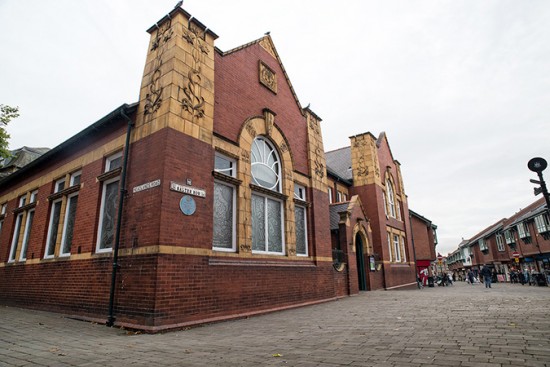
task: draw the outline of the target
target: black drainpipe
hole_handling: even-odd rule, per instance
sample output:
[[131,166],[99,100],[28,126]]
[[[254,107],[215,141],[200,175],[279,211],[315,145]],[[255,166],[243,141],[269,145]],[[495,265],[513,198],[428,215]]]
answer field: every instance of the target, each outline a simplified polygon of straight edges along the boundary
[[106,325],[110,327],[114,325],[115,320],[114,311],[114,302],[116,277],[118,266],[118,253],[120,241],[121,226],[124,198],[126,194],[126,185],[127,167],[129,152],[130,137],[133,124],[132,120],[125,114],[125,109],[123,106],[120,110],[121,116],[128,121],[125,145],[124,148],[124,159],[122,169],[120,187],[119,201],[115,237],[115,242],[113,252],[113,261],[109,301],[109,314]]

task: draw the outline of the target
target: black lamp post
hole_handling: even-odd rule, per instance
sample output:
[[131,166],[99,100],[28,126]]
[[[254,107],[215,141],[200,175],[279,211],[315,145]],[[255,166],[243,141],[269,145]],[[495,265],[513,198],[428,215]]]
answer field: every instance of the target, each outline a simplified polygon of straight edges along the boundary
[[544,158],[536,157],[529,160],[528,164],[528,168],[532,171],[537,173],[539,180],[535,180],[531,179],[530,182],[541,185],[539,187],[535,187],[534,192],[535,196],[542,193],[545,199],[548,211],[550,211],[550,195],[547,188],[545,181],[544,181],[542,172],[547,168],[547,162]]

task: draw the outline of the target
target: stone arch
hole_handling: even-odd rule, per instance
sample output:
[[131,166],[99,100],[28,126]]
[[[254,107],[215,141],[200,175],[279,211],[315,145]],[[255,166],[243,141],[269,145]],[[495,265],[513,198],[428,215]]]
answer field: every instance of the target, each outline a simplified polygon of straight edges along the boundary
[[294,193],[293,161],[291,149],[285,136],[274,121],[274,114],[268,111],[262,116],[253,116],[244,121],[240,129],[238,140],[240,150],[238,170],[238,177],[242,182],[239,192],[239,217],[238,222],[239,236],[239,251],[244,253],[251,252],[252,241],[251,209],[250,204],[252,192],[250,185],[252,181],[251,174],[251,158],[250,154],[253,141],[258,136],[263,136],[271,142],[279,155],[281,162],[281,193],[284,198],[284,213],[285,255],[290,256],[296,256],[295,222],[294,205],[293,197]]

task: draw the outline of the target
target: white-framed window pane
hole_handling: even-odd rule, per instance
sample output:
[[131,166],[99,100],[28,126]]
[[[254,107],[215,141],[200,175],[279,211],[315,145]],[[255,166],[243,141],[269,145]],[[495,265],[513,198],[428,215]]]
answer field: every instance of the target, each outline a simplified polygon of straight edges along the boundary
[[19,241],[21,226],[22,225],[23,213],[19,213],[16,218],[16,222],[12,241],[10,253],[9,257],[9,261],[14,261],[16,256],[17,248]]
[[252,209],[251,216],[252,214],[252,251],[266,251],[266,227],[265,202],[265,198],[261,196],[256,195],[252,195],[251,205]]
[[54,193],[60,192],[61,191],[65,189],[65,180],[64,178],[56,181],[55,184]]
[[116,217],[118,204],[119,182],[119,178],[104,182],[100,216],[100,224],[98,238],[97,251],[108,250],[112,249],[114,242],[116,222]]
[[305,187],[301,185],[297,184],[295,184],[294,187],[294,198],[305,201],[306,199]]
[[216,153],[215,156],[215,171],[218,172],[222,173],[229,176],[234,177],[236,176],[236,164],[235,160],[218,153]]
[[62,238],[61,253],[62,255],[66,255],[70,254],[73,240],[74,227],[76,215],[77,206],[78,202],[78,195],[73,195],[68,198],[66,211],[65,216],[65,221],[63,234]]
[[333,192],[332,188],[329,187],[328,189],[329,203],[332,204],[333,202]]
[[6,214],[7,208],[7,203],[3,203],[5,204],[2,204],[0,212],[0,215],[2,215]]
[[297,255],[306,255],[306,257],[308,253],[307,248],[307,227],[306,212],[306,208],[300,206],[296,206],[295,209],[296,246],[296,251]]
[[274,147],[263,137],[258,137],[252,142],[251,155],[251,171],[253,183],[259,186],[279,192],[281,191],[280,182],[280,165],[277,153]]
[[46,249],[45,258],[54,256],[55,252],[55,247],[57,242],[57,238],[60,220],[62,201],[58,200],[54,202],[53,201],[52,205],[50,217],[50,223],[48,231],[47,244]]
[[116,169],[121,167],[122,165],[122,152],[118,152],[106,158],[105,171],[106,172],[108,172]]
[[382,196],[383,194],[384,211],[385,215],[388,216],[387,208],[388,206],[386,194],[383,191]]
[[390,262],[393,261],[394,258],[393,253],[394,251],[392,250],[391,237],[389,233],[387,235],[387,241],[389,253],[389,258]]
[[30,203],[32,203],[36,202],[38,193],[38,190],[35,190],[31,192],[30,199]]
[[395,235],[393,237],[394,243],[395,259],[398,263],[399,262],[401,261],[401,257],[399,243],[399,236]]
[[79,172],[73,172],[75,173],[71,174],[70,182],[70,186],[79,185],[81,181],[81,171],[77,171]]
[[26,203],[26,195],[22,195],[19,199],[19,207],[23,207]]
[[26,224],[25,225],[25,229],[22,246],[21,250],[20,257],[19,256],[20,261],[26,260],[26,254],[28,246],[28,244],[31,233],[35,211],[36,210],[29,210],[27,214]]
[[282,229],[281,216],[282,212],[281,207],[282,206],[280,202],[271,199],[267,199],[268,219],[268,252],[282,253],[283,251]]
[[235,250],[235,187],[217,182],[214,182],[214,212],[213,235],[213,246],[215,249],[230,250]]

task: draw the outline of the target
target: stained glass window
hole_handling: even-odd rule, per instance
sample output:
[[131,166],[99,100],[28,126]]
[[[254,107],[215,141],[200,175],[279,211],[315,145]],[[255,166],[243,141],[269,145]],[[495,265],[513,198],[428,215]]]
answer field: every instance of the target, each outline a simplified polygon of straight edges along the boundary
[[71,246],[72,246],[74,226],[78,201],[78,195],[73,195],[68,198],[67,207],[65,215],[65,225],[63,237],[62,242],[62,247],[61,254],[65,255],[69,255],[71,251]]
[[59,226],[62,201],[58,200],[54,202],[53,201],[52,205],[50,217],[50,223],[48,233],[48,240],[46,248],[45,258],[54,256],[56,243],[57,241],[57,237]]
[[100,225],[100,229],[98,237],[98,251],[112,249],[114,241],[116,222],[116,217],[118,202],[119,180],[117,177],[115,180],[111,180],[104,183],[103,197],[101,214]]
[[295,206],[295,214],[296,232],[295,230],[296,236],[296,253],[299,255],[307,255],[307,241],[306,218],[306,208],[299,206]]
[[25,228],[25,233],[23,239],[22,250],[21,248],[20,259],[21,261],[26,260],[26,254],[27,250],[33,222],[33,220],[35,212],[34,210],[30,210],[29,212],[28,210]]
[[234,225],[234,195],[235,189],[233,186],[218,182],[214,182],[214,212],[213,235],[213,246],[215,249],[228,250],[235,250]]
[[[252,208],[252,250],[256,252],[260,252],[282,254],[284,253],[282,202],[268,196],[253,193],[251,206]],[[281,169],[280,162],[276,149],[266,138],[259,136],[253,141],[251,151],[251,170],[253,183],[264,188],[277,192],[281,192],[280,173]]]

